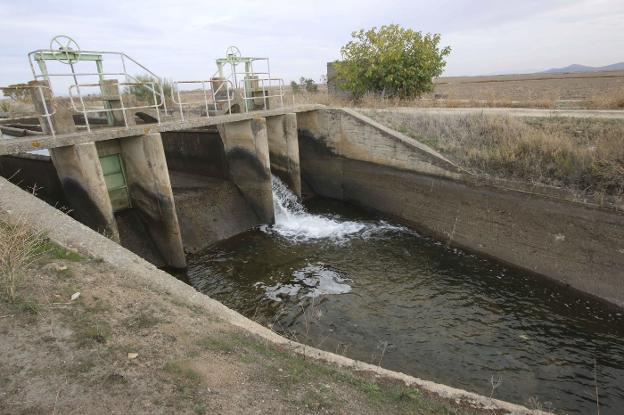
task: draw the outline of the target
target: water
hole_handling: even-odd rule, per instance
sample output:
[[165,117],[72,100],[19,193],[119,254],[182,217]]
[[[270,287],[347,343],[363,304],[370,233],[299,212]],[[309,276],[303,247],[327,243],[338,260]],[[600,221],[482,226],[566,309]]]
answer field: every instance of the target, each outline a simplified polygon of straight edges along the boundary
[[249,232],[219,243],[190,259],[189,279],[196,288],[250,317],[284,334],[317,347],[428,379],[488,395],[492,392],[492,384],[500,384],[494,391],[495,397],[523,404],[535,404],[569,413],[596,413],[595,388],[597,379],[602,414],[621,414],[624,407],[624,315],[573,291],[483,258],[462,252],[334,201],[316,199],[305,208],[278,180],[274,180],[276,225]]

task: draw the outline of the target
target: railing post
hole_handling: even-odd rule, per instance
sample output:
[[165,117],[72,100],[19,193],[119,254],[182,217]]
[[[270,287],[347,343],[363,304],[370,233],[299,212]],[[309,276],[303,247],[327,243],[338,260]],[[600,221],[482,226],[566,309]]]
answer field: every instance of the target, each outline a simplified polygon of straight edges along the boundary
[[76,130],[71,111],[62,106],[56,106],[54,100],[48,81],[32,81],[28,83],[30,88],[31,96],[33,104],[40,117],[40,122],[43,132],[49,135],[65,134],[75,132]]
[[109,125],[114,126],[124,126],[135,125],[134,116],[130,111],[126,111],[121,98],[117,79],[112,79],[108,80],[104,80],[100,81],[100,85],[102,97],[104,104]]

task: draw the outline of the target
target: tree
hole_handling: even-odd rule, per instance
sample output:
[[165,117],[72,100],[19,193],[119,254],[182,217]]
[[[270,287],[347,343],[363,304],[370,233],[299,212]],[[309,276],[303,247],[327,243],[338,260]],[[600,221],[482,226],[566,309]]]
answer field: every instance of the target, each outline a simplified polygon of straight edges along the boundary
[[294,93],[298,93],[300,92],[300,88],[299,84],[295,81],[291,81],[290,85],[293,92]]
[[[154,105],[154,91],[156,94],[156,102],[162,105],[162,100],[159,95],[160,93],[159,80],[149,75],[138,75],[130,82],[134,84],[126,87],[123,92],[126,94],[133,95],[139,103]],[[167,100],[167,105],[170,102],[172,89],[172,81],[163,77],[161,84],[165,100]]]
[[30,96],[30,92],[29,85],[21,83],[22,84],[15,84],[0,88],[4,96],[13,100],[20,101],[26,100]]
[[439,48],[440,34],[425,34],[393,24],[383,26],[378,29],[374,27],[367,31],[361,30],[352,33],[352,40],[341,49],[342,61],[335,64],[337,86],[342,89],[351,92],[356,99],[368,92],[381,93],[385,96],[405,98],[416,97],[433,90],[433,78],[441,75],[446,64],[444,58],[450,54],[451,47]]
[[303,77],[300,77],[299,82],[293,81],[291,82],[291,86],[293,93],[300,93],[303,89],[310,93],[314,93],[318,92],[318,86],[316,82],[312,79],[307,78]]
[[305,90],[310,93],[314,93],[318,92],[318,86],[314,80],[312,79],[301,77],[300,81],[300,85],[304,86]]

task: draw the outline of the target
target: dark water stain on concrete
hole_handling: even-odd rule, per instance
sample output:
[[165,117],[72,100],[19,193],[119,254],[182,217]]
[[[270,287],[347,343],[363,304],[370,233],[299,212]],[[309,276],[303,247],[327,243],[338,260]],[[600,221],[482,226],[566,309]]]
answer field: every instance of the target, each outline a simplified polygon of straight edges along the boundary
[[65,177],[62,181],[63,188],[68,202],[72,209],[72,214],[76,219],[95,230],[100,231],[106,231],[110,232],[112,228],[111,223],[107,220],[105,215],[99,208],[95,202],[91,199],[87,190],[85,190],[79,182],[71,178]]
[[244,177],[248,177],[248,180],[255,180],[259,179],[264,180],[270,180],[270,176],[264,164],[258,158],[256,154],[240,147],[236,147],[226,152],[226,156],[229,167],[230,176]]

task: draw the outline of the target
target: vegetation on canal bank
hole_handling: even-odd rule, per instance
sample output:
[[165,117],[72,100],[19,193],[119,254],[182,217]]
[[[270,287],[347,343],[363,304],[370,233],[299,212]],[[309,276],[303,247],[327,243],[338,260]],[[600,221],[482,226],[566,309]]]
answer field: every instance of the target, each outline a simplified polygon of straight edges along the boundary
[[580,194],[600,194],[621,197],[624,193],[624,121],[616,119],[549,117],[521,118],[503,114],[473,113],[465,114],[424,113],[415,111],[388,111],[368,110],[363,112],[370,117],[428,145],[476,175],[497,177],[568,188]]

